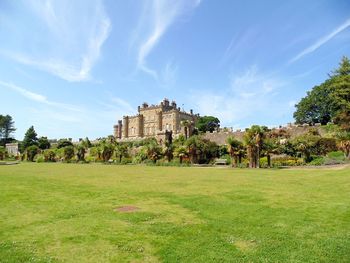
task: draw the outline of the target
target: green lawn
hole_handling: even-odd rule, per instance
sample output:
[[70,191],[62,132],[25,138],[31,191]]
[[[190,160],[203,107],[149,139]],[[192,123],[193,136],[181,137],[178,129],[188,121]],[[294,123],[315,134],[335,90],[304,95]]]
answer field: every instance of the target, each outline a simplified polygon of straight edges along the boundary
[[[183,262],[350,262],[350,169],[336,170],[255,170],[239,169],[162,167],[61,164],[24,164],[0,167],[0,262]],[[115,209],[125,205],[137,206],[139,211],[125,213],[119,212]]]

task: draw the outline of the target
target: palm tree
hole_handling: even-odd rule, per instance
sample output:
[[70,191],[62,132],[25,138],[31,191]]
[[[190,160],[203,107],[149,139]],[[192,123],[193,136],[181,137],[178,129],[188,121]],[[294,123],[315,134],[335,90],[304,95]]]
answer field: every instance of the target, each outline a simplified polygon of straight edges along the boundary
[[338,141],[338,145],[339,149],[343,151],[346,158],[350,159],[350,132],[347,132],[345,131],[338,134],[337,133]]
[[114,150],[114,146],[113,143],[109,142],[105,140],[102,140],[99,145],[99,151],[101,155],[102,159],[104,162],[108,162],[113,155]]
[[241,142],[233,137],[228,137],[226,141],[227,143],[227,145],[228,151],[231,157],[232,161],[232,165],[233,167],[237,167],[238,161],[238,157],[239,157],[243,146]]
[[145,147],[148,159],[152,160],[155,164],[157,160],[161,158],[162,154],[162,150],[160,146],[155,142],[152,142],[147,144],[143,147]]
[[197,163],[198,159],[198,155],[200,154],[201,147],[201,143],[197,135],[194,136],[190,137],[185,143],[188,149],[189,156],[192,164],[195,163]]
[[252,168],[259,168],[260,166],[260,156],[263,143],[265,134],[268,129],[264,126],[253,125],[251,128],[247,129],[244,135],[244,142],[247,148],[247,150],[249,158],[249,167]]
[[120,158],[119,159],[119,163],[121,163],[123,157],[127,157],[128,153],[128,145],[124,143],[117,143],[115,147],[115,153],[116,157]]
[[276,139],[270,138],[269,138],[265,140],[263,145],[263,149],[266,155],[267,159],[267,165],[270,169],[271,165],[271,154],[274,154],[278,152],[278,144],[276,143]]
[[187,147],[183,145],[178,145],[180,146],[176,147],[174,152],[175,156],[179,158],[179,159],[181,165],[183,161],[183,157],[184,158],[188,157],[188,154]]

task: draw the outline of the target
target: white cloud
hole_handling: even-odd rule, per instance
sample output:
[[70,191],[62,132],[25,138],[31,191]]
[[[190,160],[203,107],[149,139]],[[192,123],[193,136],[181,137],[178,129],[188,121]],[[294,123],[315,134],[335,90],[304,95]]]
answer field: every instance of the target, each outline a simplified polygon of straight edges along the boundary
[[217,116],[221,121],[223,125],[236,127],[247,118],[255,115],[259,115],[262,112],[274,112],[272,103],[275,98],[275,96],[285,84],[284,82],[268,74],[261,73],[256,66],[252,66],[241,74],[232,74],[230,77],[230,84],[228,88],[224,89],[217,89],[217,91],[204,91],[196,92],[192,94],[194,104],[199,112],[204,115],[210,115]]
[[[20,49],[10,50],[5,52],[8,56],[22,64],[34,66],[39,69],[50,73],[68,81],[74,82],[79,81],[85,81],[91,78],[90,73],[94,65],[100,57],[102,45],[108,37],[111,29],[111,22],[104,9],[102,2],[98,0],[92,1],[70,1],[66,0],[56,1],[49,0],[43,1],[33,1],[25,1],[22,8],[27,8],[26,12],[32,15],[34,21],[29,29],[34,35],[28,35],[28,28],[24,25],[18,26],[16,30],[20,30],[19,35],[26,36],[27,46]],[[40,32],[42,41],[38,44],[35,39],[36,31]],[[38,20],[43,22],[34,23]],[[21,23],[21,21],[16,21],[16,23]]]
[[30,100],[44,104],[51,106],[54,106],[65,110],[74,111],[80,112],[82,109],[72,105],[56,102],[48,100],[46,96],[36,93],[30,91],[24,88],[18,86],[14,84],[2,81],[0,81],[0,86],[2,86],[10,89],[15,91],[24,97],[25,97]]
[[[142,21],[141,25],[147,25],[150,27],[149,34],[143,39],[142,39],[138,49],[137,62],[138,69],[142,70],[153,77],[158,80],[158,72],[147,65],[147,58],[171,25],[182,15],[190,10],[194,9],[199,5],[201,1],[181,0],[177,1],[167,0],[152,0],[151,3],[151,10],[146,9],[145,12],[149,12],[151,14],[147,16],[141,15],[142,19],[146,19],[148,21]],[[145,30],[142,27],[141,30]]]
[[349,27],[350,27],[350,19],[346,20],[346,21],[336,28],[330,33],[324,36],[319,39],[313,44],[310,46],[306,48],[290,60],[289,63],[292,63],[300,59],[306,55],[311,53],[313,52],[329,41],[337,35]]

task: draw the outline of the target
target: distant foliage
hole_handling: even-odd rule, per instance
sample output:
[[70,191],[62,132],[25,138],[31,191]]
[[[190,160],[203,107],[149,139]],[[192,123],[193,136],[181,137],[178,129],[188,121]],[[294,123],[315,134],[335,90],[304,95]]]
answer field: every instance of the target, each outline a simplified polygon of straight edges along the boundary
[[15,132],[14,122],[11,116],[9,115],[0,115],[0,146],[5,146],[5,144],[10,142],[14,140],[13,136],[12,138],[14,132]]
[[296,110],[294,113],[294,117],[297,123],[305,123],[312,124],[317,123],[326,124],[332,120],[343,127],[343,129],[350,129],[350,62],[347,57],[343,57],[338,68],[331,73],[326,81],[319,85],[314,87],[311,91],[307,92],[307,96],[301,99],[301,100],[296,106]]
[[26,132],[23,140],[21,144],[22,151],[26,150],[28,147],[36,145],[35,146],[39,145],[38,144],[38,141],[37,134],[34,128],[34,126],[31,126]]
[[35,157],[39,152],[39,149],[37,145],[32,145],[28,147],[27,146],[26,151],[27,161],[29,161],[33,162]]
[[202,116],[197,120],[196,127],[200,132],[208,132],[206,131],[212,132],[220,127],[220,121],[217,117],[211,116]]
[[74,156],[74,147],[72,146],[67,146],[63,148],[64,158],[64,159],[66,162],[70,162],[71,160]]
[[58,149],[63,148],[69,146],[73,146],[73,144],[70,140],[64,139],[60,139],[58,142],[57,147]]

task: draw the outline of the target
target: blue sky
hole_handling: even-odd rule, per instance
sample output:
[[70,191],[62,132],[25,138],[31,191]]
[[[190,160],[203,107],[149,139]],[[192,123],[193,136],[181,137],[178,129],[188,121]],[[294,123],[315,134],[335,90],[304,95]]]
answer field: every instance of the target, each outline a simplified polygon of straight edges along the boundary
[[157,103],[165,97],[175,101],[186,110],[192,109],[202,115],[213,115],[219,117],[223,126],[241,128],[256,124],[275,126],[293,121],[294,104],[310,89],[327,78],[327,74],[336,67],[343,55],[350,56],[350,2],[346,0],[288,1],[176,0],[98,0],[80,1],[0,0],[0,114],[10,114],[15,119],[16,139],[22,139],[26,130],[33,124],[39,135],[51,138],[80,137],[96,138],[112,134],[114,125],[123,115],[136,113],[137,106],[144,102]]

